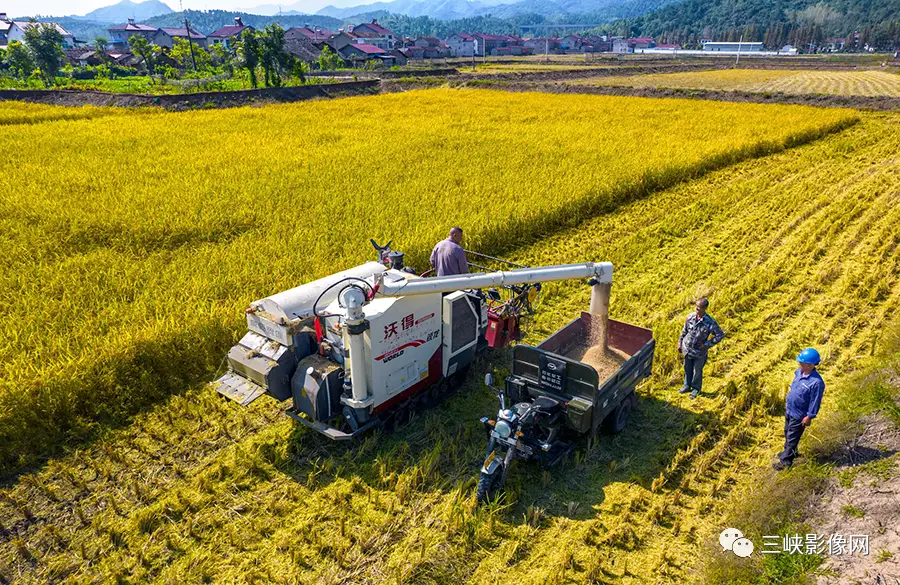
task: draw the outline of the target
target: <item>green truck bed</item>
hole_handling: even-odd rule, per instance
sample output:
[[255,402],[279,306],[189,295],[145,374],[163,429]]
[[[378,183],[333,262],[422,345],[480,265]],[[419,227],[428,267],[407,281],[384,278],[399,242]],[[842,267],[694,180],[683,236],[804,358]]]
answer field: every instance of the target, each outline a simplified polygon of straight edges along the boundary
[[630,399],[637,384],[651,374],[655,343],[651,330],[614,320],[608,320],[608,346],[627,358],[612,374],[601,380],[595,368],[572,357],[590,336],[592,315],[584,311],[581,316],[560,329],[537,346],[518,345],[514,348],[512,373],[507,380],[508,390],[533,397],[545,395],[562,402],[566,407],[569,427],[578,432],[595,434],[603,421],[626,399]]

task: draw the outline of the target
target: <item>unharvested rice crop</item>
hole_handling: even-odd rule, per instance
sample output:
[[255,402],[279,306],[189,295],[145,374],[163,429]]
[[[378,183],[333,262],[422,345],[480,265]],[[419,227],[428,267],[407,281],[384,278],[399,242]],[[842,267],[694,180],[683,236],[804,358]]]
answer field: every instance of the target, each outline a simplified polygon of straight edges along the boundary
[[146,113],[67,123],[63,131],[51,124],[32,125],[7,136],[7,179],[17,187],[0,194],[0,248],[5,259],[0,284],[14,302],[3,305],[0,353],[0,469],[7,471],[29,463],[65,442],[93,435],[99,422],[116,425],[141,408],[212,376],[241,327],[241,312],[249,302],[374,257],[366,238],[395,239],[420,269],[430,249],[452,224],[464,224],[471,248],[502,252],[550,230],[724,164],[784,148],[851,124],[857,119],[854,112],[793,107],[451,90],[447,89],[292,105],[183,113]]
[[[482,583],[505,580],[526,585],[552,583],[681,583],[690,580],[699,545],[718,531],[734,485],[768,462],[778,443],[777,409],[797,348],[816,344],[824,354],[823,374],[832,388],[872,346],[881,327],[900,306],[900,207],[897,203],[900,119],[870,116],[854,127],[811,144],[736,165],[643,198],[512,252],[512,258],[534,264],[607,259],[615,263],[611,316],[653,328],[658,345],[654,376],[641,388],[637,414],[623,434],[584,445],[562,468],[544,476],[534,465],[516,468],[506,504],[475,508],[472,493],[485,438],[476,417],[496,410],[496,398],[476,381],[489,367],[502,369],[508,355],[478,364],[466,389],[443,407],[420,415],[394,436],[371,436],[350,448],[334,445],[292,425],[271,402],[260,400],[247,410],[218,400],[212,390],[195,389],[169,400],[81,451],[65,455],[0,494],[0,575],[13,582],[294,583]],[[694,402],[675,392],[679,381],[675,344],[682,318],[702,293],[728,336],[713,352],[703,397]],[[527,342],[535,343],[588,305],[589,290],[581,284],[547,285]]]
[[810,94],[826,94],[852,96],[883,96],[900,97],[900,75],[882,71],[804,71],[782,70],[732,69],[711,71],[596,78],[582,80],[576,83],[587,85],[644,88],[670,88],[739,91],[759,93]]
[[88,106],[78,107],[52,106],[22,102],[0,101],[0,126],[6,126],[20,124],[32,124],[50,121],[88,119],[111,115],[118,113],[115,109],[111,108]]

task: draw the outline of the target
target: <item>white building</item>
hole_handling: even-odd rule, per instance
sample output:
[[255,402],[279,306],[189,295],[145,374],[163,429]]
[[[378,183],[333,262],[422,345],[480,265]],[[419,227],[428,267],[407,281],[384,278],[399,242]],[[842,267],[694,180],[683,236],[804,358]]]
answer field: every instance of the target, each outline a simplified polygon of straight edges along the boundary
[[476,40],[470,35],[462,33],[458,34],[454,34],[445,41],[450,50],[451,56],[456,57],[471,57],[475,55],[476,49]]
[[14,40],[19,41],[24,43],[25,30],[36,27],[45,26],[54,27],[62,35],[63,41],[62,45],[64,49],[70,49],[75,47],[75,40],[74,35],[56,23],[48,22],[33,22],[13,21],[9,23],[9,28],[7,34],[7,43]]
[[0,13],[0,47],[5,47],[8,42],[8,34],[11,23],[6,20],[6,13]]
[[703,51],[736,53],[739,52],[764,52],[764,44],[760,42],[708,42],[703,45]]

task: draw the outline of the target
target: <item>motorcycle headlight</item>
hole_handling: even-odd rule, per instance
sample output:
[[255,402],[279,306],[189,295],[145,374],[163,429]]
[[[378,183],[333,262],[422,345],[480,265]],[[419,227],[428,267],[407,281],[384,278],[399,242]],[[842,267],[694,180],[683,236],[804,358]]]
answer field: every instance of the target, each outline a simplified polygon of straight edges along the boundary
[[499,420],[496,424],[494,428],[498,435],[502,438],[508,438],[511,434],[512,430],[510,425],[505,421]]

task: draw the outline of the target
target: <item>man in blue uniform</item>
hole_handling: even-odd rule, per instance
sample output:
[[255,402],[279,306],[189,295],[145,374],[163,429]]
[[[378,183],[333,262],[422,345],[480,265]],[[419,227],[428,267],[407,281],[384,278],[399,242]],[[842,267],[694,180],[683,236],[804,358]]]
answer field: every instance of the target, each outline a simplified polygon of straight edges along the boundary
[[823,379],[815,368],[820,362],[820,354],[813,348],[808,348],[801,351],[796,359],[799,365],[786,397],[786,408],[784,432],[785,436],[784,450],[778,455],[779,461],[773,465],[774,469],[779,471],[790,467],[798,453],[798,447],[800,439],[805,429],[818,414],[825,386]]
[[696,398],[702,388],[702,372],[708,357],[708,350],[723,339],[725,335],[716,321],[706,312],[709,304],[707,298],[701,298],[696,301],[696,311],[691,313],[687,318],[679,339],[679,352],[683,355],[685,378],[680,393],[691,392],[691,399]]

